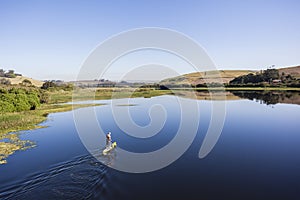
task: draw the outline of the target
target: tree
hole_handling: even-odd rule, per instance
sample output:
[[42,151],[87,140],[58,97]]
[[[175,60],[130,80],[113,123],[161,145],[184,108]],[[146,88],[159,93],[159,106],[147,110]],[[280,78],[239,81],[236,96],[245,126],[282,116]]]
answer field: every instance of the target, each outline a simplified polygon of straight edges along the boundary
[[40,102],[41,103],[48,103],[49,101],[49,94],[46,92],[42,90],[41,90],[39,94],[38,95]]
[[13,88],[6,90],[8,89],[1,89],[0,92],[0,113],[11,112],[17,112],[29,110],[35,110],[40,104],[41,99],[39,97],[40,91],[38,90],[34,90],[30,89],[30,90],[22,88],[18,88],[14,87]]
[[279,71],[276,69],[268,69],[266,70],[265,70],[263,74],[266,80],[266,81],[270,82],[275,79],[278,79],[279,77]]
[[266,69],[268,70],[264,70],[262,73],[258,74],[255,75],[251,73],[246,75],[244,75],[237,77],[230,81],[230,84],[236,84],[234,85],[241,84],[241,85],[248,84],[259,84],[264,82],[268,82],[271,83],[271,81],[275,79],[279,79],[279,71],[276,69]]
[[10,78],[14,78],[17,76],[14,74],[14,70],[9,70],[6,74],[5,72],[5,77]]
[[43,89],[47,89],[52,87],[56,87],[57,85],[52,81],[46,81],[42,86],[41,88]]

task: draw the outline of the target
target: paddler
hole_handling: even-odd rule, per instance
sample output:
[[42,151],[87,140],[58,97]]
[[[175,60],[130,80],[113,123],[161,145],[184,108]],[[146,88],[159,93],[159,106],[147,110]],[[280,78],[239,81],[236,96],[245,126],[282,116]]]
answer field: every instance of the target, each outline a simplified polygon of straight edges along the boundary
[[106,148],[107,148],[111,147],[111,143],[112,141],[111,136],[111,132],[108,132],[106,135]]

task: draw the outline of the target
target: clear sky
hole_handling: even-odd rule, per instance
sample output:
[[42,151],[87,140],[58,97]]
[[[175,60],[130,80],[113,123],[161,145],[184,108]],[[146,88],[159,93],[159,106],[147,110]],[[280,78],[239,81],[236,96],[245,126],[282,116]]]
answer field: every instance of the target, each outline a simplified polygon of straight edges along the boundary
[[300,58],[300,0],[222,0],[218,1],[212,0],[177,1],[149,0],[128,1],[102,0],[95,1],[91,0],[44,0],[0,0],[0,68],[11,69],[37,79],[61,79],[70,80],[75,78],[84,60],[95,47],[110,36],[129,29],[147,27],[159,27],[173,29],[188,35],[204,47],[219,69],[258,69],[265,68],[273,64],[277,67],[298,65]]

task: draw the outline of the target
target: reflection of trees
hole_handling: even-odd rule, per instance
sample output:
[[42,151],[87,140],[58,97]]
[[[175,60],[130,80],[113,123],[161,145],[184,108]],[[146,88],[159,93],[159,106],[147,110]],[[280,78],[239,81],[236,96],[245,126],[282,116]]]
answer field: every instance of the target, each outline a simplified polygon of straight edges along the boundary
[[283,103],[298,104],[300,105],[300,92],[277,91],[276,91],[231,91],[231,93],[241,98],[253,100],[261,100],[261,102],[268,105],[271,104]]

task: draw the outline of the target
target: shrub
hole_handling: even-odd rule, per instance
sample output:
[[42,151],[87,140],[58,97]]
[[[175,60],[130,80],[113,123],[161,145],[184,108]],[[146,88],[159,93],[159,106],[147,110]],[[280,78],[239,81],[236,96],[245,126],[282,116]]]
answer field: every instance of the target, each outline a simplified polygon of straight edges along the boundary
[[37,90],[28,90],[20,88],[12,88],[8,90],[6,89],[0,89],[0,111],[1,113],[8,112],[17,112],[29,110],[35,110],[38,106],[39,108],[41,100],[40,97],[40,92]]

